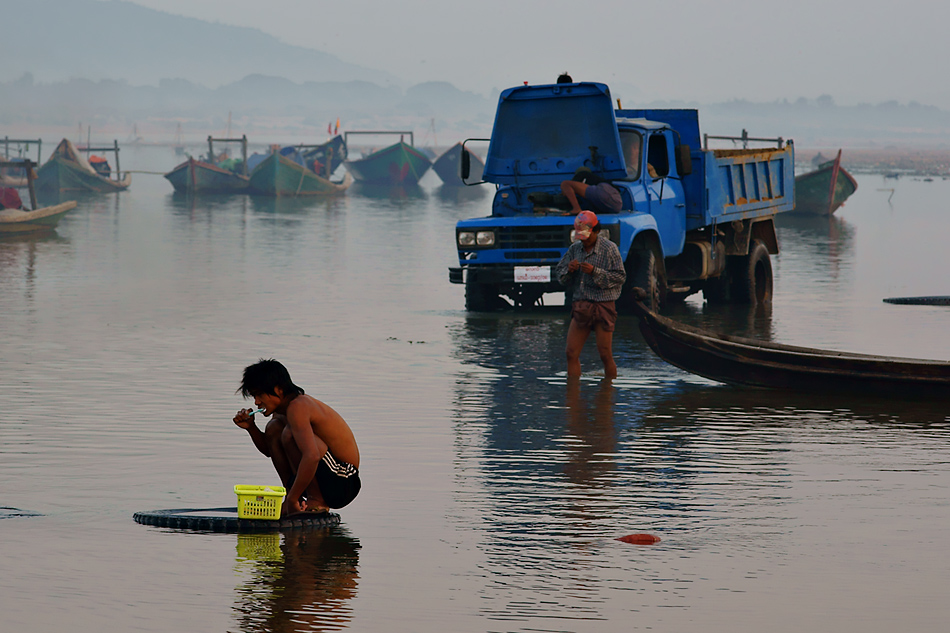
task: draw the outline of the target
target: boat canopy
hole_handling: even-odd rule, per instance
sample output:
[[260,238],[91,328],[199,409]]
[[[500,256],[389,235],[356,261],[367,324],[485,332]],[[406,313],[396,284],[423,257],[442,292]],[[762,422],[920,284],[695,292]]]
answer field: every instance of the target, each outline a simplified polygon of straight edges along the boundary
[[489,182],[513,185],[552,184],[572,177],[578,168],[587,167],[602,177],[609,180],[625,178],[626,172],[614,110],[609,89],[604,83],[581,83],[515,87],[504,91],[500,97],[484,171],[484,179]]

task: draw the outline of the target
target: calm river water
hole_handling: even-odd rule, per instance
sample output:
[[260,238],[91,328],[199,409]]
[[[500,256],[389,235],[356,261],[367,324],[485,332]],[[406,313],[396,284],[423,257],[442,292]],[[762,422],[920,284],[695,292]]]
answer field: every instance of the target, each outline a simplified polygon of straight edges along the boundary
[[[138,173],[122,195],[86,196],[51,236],[0,240],[0,629],[7,631],[361,631],[467,632],[522,631],[936,631],[950,619],[950,448],[950,414],[944,406],[750,391],[719,386],[664,364],[645,346],[632,319],[622,320],[614,341],[620,376],[606,383],[590,343],[579,388],[566,386],[563,348],[568,321],[560,311],[474,316],[463,311],[463,289],[448,283],[455,220],[488,213],[490,189],[444,190],[431,172],[417,190],[352,190],[338,200],[177,197],[162,177]],[[949,294],[945,235],[950,223],[950,182],[859,176],[859,192],[830,220],[781,222],[773,308],[756,311],[707,308],[695,297],[673,313],[683,320],[791,344],[950,360],[950,308],[885,305],[883,297]],[[191,533],[141,526],[131,519],[137,510],[234,506],[233,485],[278,483],[268,463],[230,419],[245,402],[234,394],[244,366],[262,357],[280,358],[307,392],[331,404],[352,424],[361,447],[363,491],[334,529],[251,536]],[[163,172],[177,163],[170,148],[142,148],[123,151],[123,167]],[[638,531],[662,537],[655,546],[628,545],[614,539]]]

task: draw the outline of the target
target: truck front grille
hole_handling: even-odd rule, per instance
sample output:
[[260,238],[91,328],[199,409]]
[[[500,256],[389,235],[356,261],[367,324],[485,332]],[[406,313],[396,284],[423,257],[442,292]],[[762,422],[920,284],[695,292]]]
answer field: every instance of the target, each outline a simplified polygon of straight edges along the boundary
[[[497,230],[496,241],[496,248],[507,249],[564,249],[570,244],[570,233],[573,227],[569,225],[561,225],[559,226],[524,226],[502,227]],[[545,254],[538,257],[560,257],[556,252],[554,255]],[[527,258],[528,253],[523,253],[521,258]]]

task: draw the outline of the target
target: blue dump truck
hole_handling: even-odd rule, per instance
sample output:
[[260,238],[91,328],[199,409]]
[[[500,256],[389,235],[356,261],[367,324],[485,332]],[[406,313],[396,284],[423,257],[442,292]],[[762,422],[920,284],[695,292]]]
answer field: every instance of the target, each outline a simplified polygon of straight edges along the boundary
[[620,312],[629,312],[634,286],[647,290],[647,303],[656,310],[700,290],[709,302],[768,303],[772,292],[771,254],[778,252],[773,216],[794,207],[794,150],[791,140],[777,148],[710,150],[701,145],[697,110],[684,109],[615,110],[608,86],[601,83],[579,83],[511,87],[500,95],[491,138],[466,140],[460,166],[465,179],[471,141],[490,141],[481,181],[496,184],[491,216],[457,222],[455,237],[459,262],[448,270],[451,283],[464,284],[466,309],[476,312],[542,304],[545,293],[563,292],[553,270],[573,239],[573,216],[559,184],[586,168],[619,189],[623,203],[620,213],[598,213],[603,233],[616,243],[625,262],[628,277],[617,305]]

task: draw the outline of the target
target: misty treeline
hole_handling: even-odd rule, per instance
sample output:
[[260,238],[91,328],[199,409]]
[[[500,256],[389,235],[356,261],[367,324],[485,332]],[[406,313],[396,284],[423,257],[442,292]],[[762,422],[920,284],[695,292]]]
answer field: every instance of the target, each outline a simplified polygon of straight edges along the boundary
[[[164,79],[155,86],[135,86],[123,80],[99,80],[76,79],[47,83],[36,82],[28,72],[19,78],[0,85],[0,134],[29,133],[30,128],[75,128],[78,123],[122,136],[135,125],[141,133],[173,135],[180,124],[186,134],[217,133],[230,118],[235,133],[262,134],[280,131],[324,133],[329,123],[341,119],[343,129],[408,129],[420,134],[430,130],[439,130],[446,145],[466,136],[487,136],[491,129],[497,96],[461,91],[448,82],[428,82],[405,89],[365,81],[296,83],[287,79],[256,74],[214,89],[181,79]],[[799,146],[870,145],[901,144],[939,147],[950,146],[950,112],[935,107],[894,101],[850,106],[836,105],[830,94],[814,99],[802,98],[763,103],[740,100],[708,104],[671,102],[625,103],[624,107],[685,107],[699,109],[702,132],[714,135],[738,136],[746,129],[750,136],[793,138]]]

